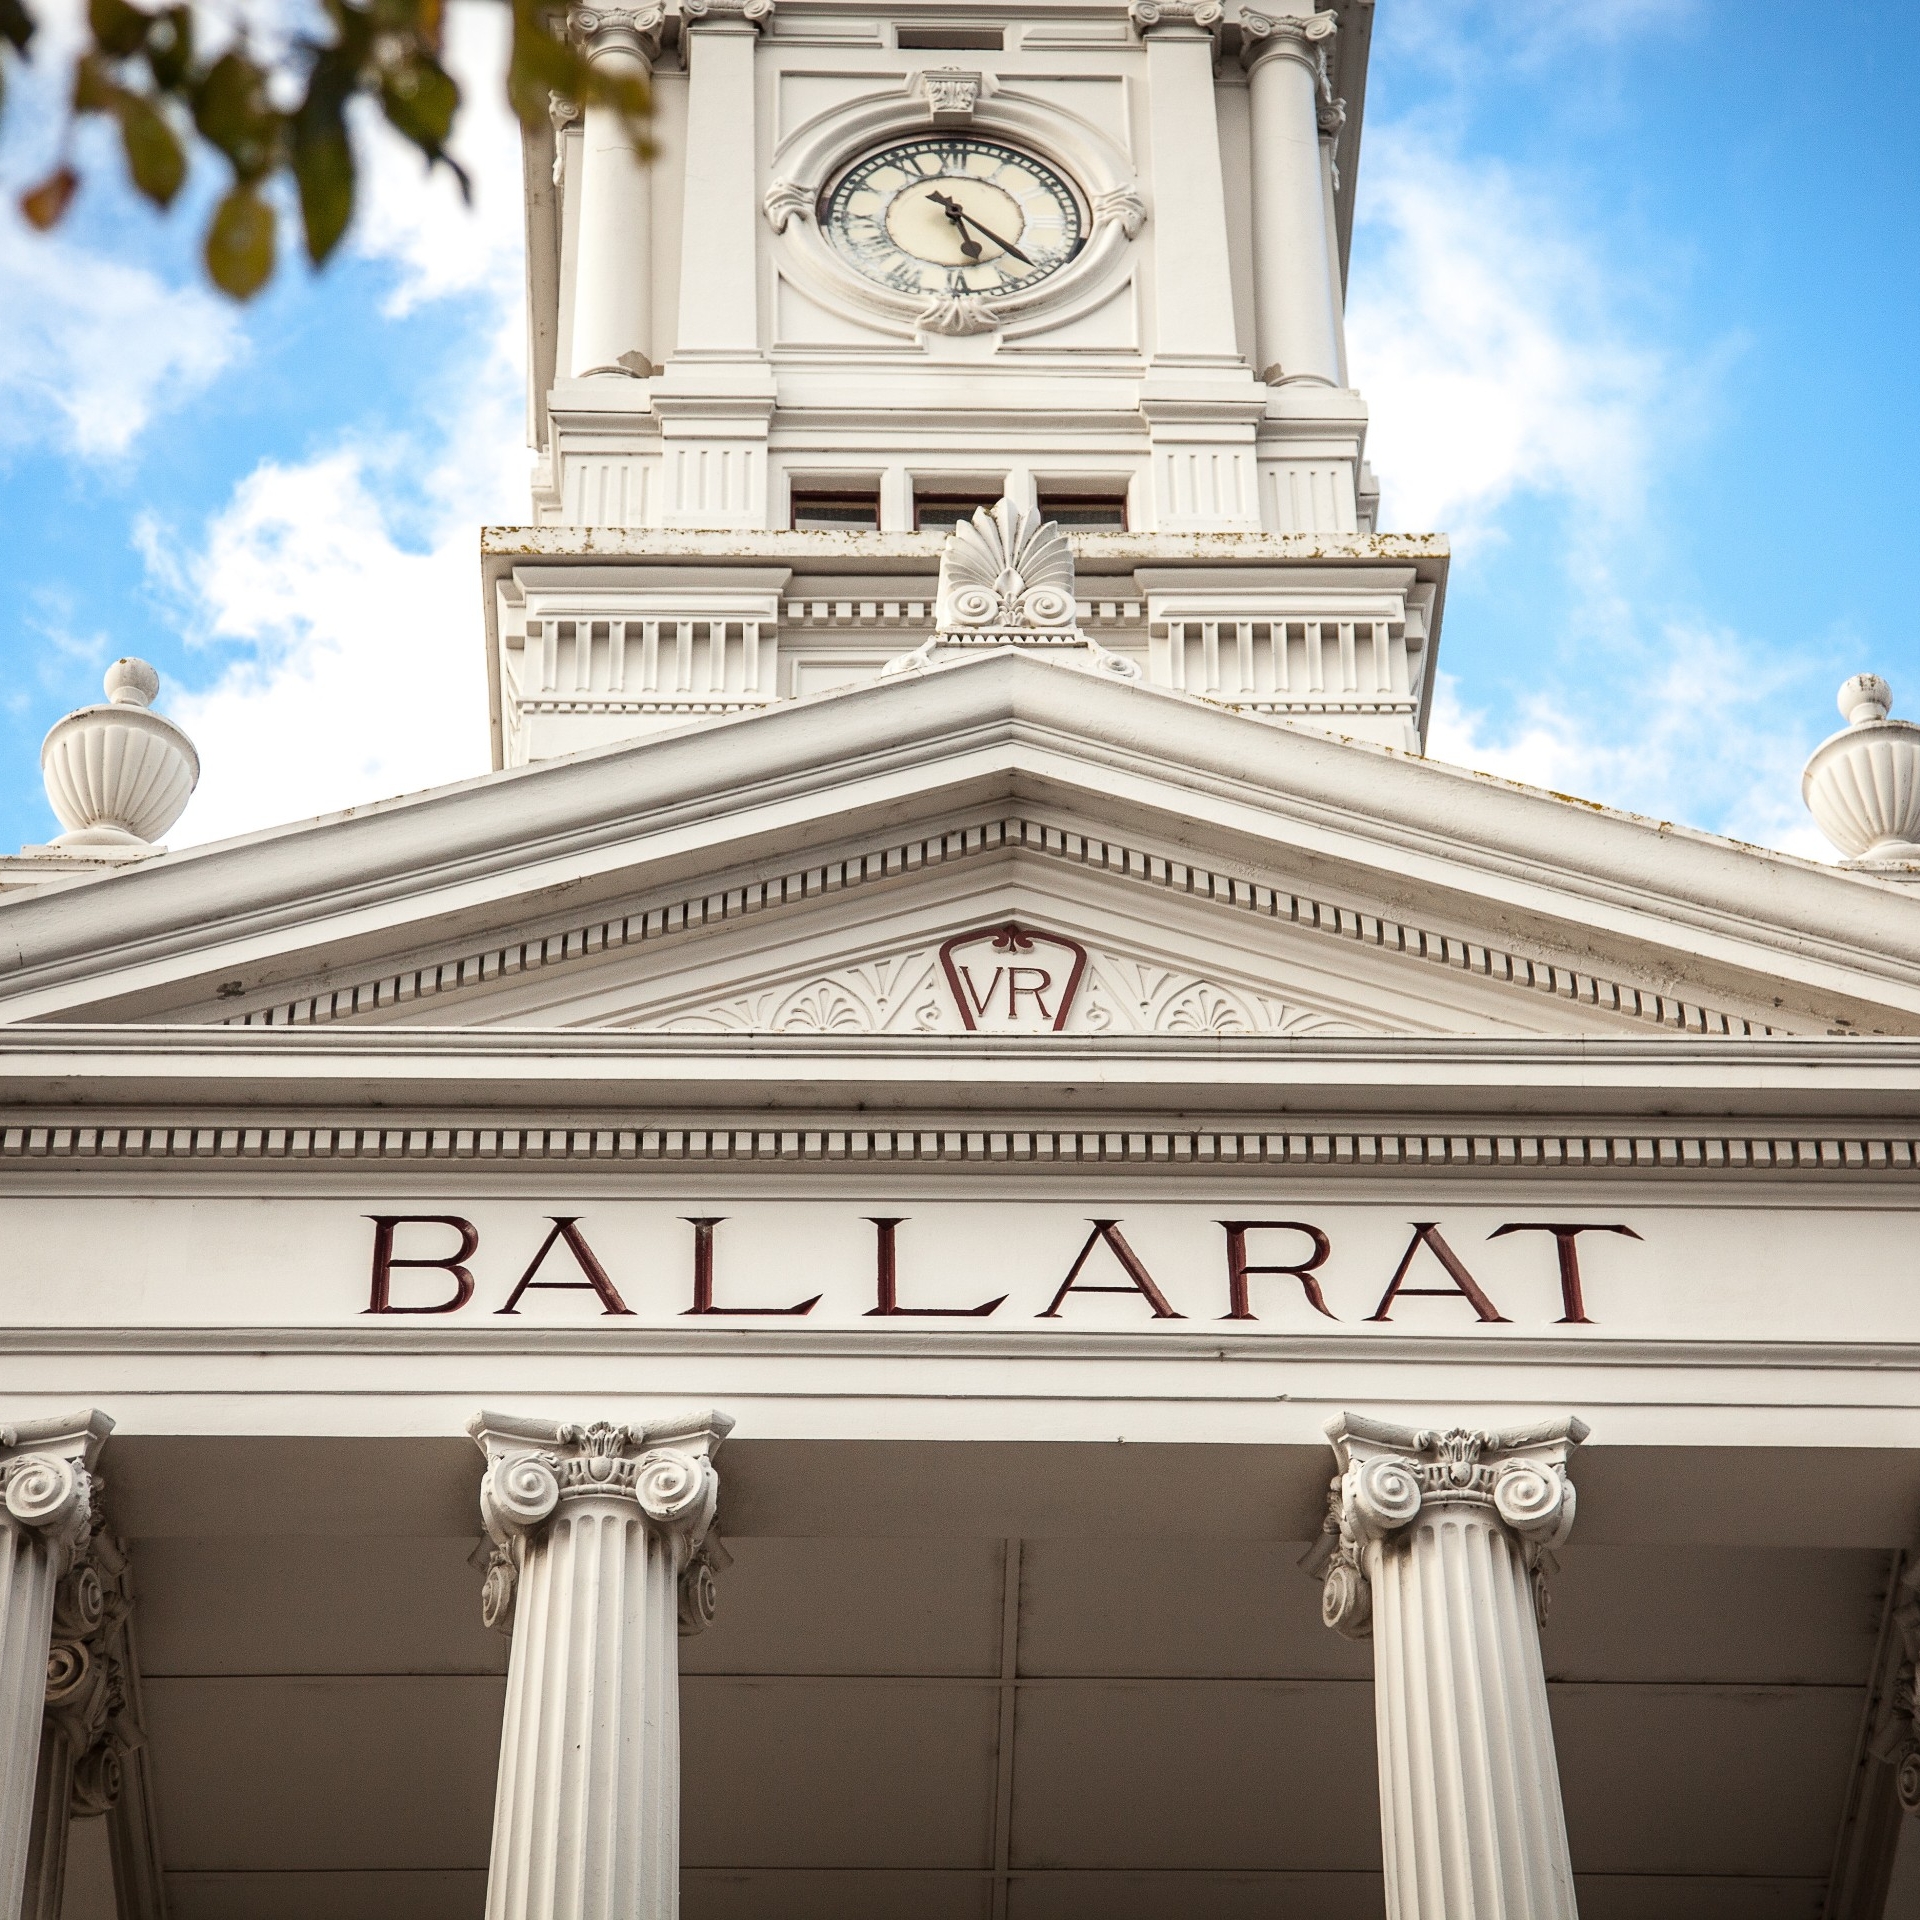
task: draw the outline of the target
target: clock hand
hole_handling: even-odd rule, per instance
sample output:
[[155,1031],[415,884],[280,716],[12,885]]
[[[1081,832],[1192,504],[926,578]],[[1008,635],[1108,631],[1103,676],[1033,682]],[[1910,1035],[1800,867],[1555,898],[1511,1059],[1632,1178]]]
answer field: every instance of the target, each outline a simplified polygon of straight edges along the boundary
[[[1036,263],[1013,243],[993,232],[964,210],[957,201],[933,191],[929,197],[943,207],[949,220],[957,226],[970,226],[988,241],[996,245],[1012,257],[1031,267]],[[972,257],[977,255],[977,243],[963,242],[962,250]]]

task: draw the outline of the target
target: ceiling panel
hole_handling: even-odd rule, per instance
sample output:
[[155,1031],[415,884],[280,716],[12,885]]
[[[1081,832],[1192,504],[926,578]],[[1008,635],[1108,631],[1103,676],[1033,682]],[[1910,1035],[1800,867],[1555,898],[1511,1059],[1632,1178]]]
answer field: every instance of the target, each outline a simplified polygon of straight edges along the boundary
[[1371,1687],[1359,1682],[1087,1681],[1029,1684],[1020,1689],[1014,1775],[1013,1862],[1017,1867],[1373,1869],[1379,1855]]
[[139,1598],[138,1629],[141,1666],[147,1675],[282,1674],[499,1674],[505,1672],[510,1642],[481,1623],[481,1574],[470,1562],[474,1540],[427,1537],[376,1539],[269,1536],[252,1540],[167,1538],[135,1541],[131,1549]]
[[[1576,1874],[1576,1890],[1581,1920],[1820,1920],[1826,1891],[1826,1877],[1812,1878],[1612,1876]],[[1886,1920],[1910,1920],[1889,1907]]]
[[705,1632],[680,1643],[683,1673],[998,1675],[1004,1543],[992,1539],[908,1540],[750,1539],[726,1541],[734,1560],[720,1581],[716,1620]]
[[168,1920],[481,1920],[485,1904],[485,1871],[477,1869],[462,1871],[282,1873],[180,1873],[167,1876]]
[[1371,1650],[1325,1628],[1320,1617],[1320,1586],[1301,1572],[1299,1543],[1221,1540],[1197,1548],[1190,1543],[1140,1539],[1129,1541],[1027,1541],[1022,1553],[1019,1670],[1024,1675],[1228,1676],[1369,1679]]
[[1384,1895],[1381,1874],[1376,1870],[1333,1873],[1084,1872],[1018,1873],[1009,1880],[1008,1920],[1380,1920]]
[[490,1678],[260,1678],[153,1679],[144,1687],[164,1859],[169,1870],[270,1869],[483,1868],[487,1860],[504,1694],[503,1683]]
[[753,1872],[696,1869],[683,1872],[681,1920],[990,1920],[991,1883],[983,1872],[823,1871],[762,1870]]
[[756,1679],[692,1675],[683,1682],[683,1860],[700,1867],[983,1868],[988,1865],[998,1711],[998,1688],[964,1680]]
[[1829,1871],[1863,1706],[1864,1690],[1837,1688],[1768,1689],[1565,1684],[1549,1690],[1574,1862],[1584,1872],[1822,1877]]
[[1874,1659],[1890,1560],[1880,1551],[1703,1547],[1682,1552],[1650,1547],[1592,1547],[1575,1544],[1561,1551],[1562,1569],[1551,1582],[1552,1607],[1542,1643],[1550,1678],[1863,1685]]

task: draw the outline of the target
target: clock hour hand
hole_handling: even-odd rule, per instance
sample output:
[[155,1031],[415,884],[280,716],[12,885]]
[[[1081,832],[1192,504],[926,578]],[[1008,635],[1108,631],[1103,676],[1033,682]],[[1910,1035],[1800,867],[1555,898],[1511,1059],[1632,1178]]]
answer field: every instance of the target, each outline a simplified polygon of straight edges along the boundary
[[[1014,244],[988,229],[961,207],[957,200],[937,192],[930,192],[929,198],[944,209],[948,219],[958,227],[969,227],[1012,257],[1031,267],[1036,263]],[[977,243],[963,241],[961,250],[973,258],[978,256]]]

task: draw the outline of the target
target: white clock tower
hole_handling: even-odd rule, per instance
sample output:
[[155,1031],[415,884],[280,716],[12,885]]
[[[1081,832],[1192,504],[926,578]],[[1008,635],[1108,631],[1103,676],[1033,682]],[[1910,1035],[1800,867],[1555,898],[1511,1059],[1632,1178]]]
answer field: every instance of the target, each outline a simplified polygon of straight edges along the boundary
[[1079,629],[1154,685],[1417,753],[1431,695],[1447,550],[1437,538],[1376,535],[1363,400],[1348,384],[1342,317],[1372,0],[1307,9],[1183,0],[1020,0],[961,8],[851,0],[680,0],[678,7],[573,8],[567,26],[598,59],[652,78],[657,153],[636,161],[611,114],[555,99],[551,130],[527,142],[532,435],[538,448],[534,528],[490,531],[485,545],[496,764],[519,764],[710,715],[741,712],[871,678],[930,637],[945,536],[1001,496],[1067,531]]

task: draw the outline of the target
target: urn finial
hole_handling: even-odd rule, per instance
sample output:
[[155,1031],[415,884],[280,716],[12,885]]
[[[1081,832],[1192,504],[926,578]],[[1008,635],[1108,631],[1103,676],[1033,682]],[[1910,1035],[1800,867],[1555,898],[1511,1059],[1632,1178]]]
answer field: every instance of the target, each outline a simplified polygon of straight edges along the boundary
[[1920,724],[1889,718],[1893,691],[1886,680],[1874,674],[1857,674],[1842,683],[1836,704],[1849,725],[1821,743],[1807,761],[1802,780],[1802,795],[1820,828],[1854,867],[1905,870],[1920,862]]
[[43,745],[41,759],[48,800],[65,831],[52,843],[57,848],[104,853],[144,851],[177,822],[196,786],[201,768],[189,737],[172,721],[149,710],[161,684],[157,671],[144,660],[128,657],[114,661],[103,678],[107,702],[78,709],[54,724]]

